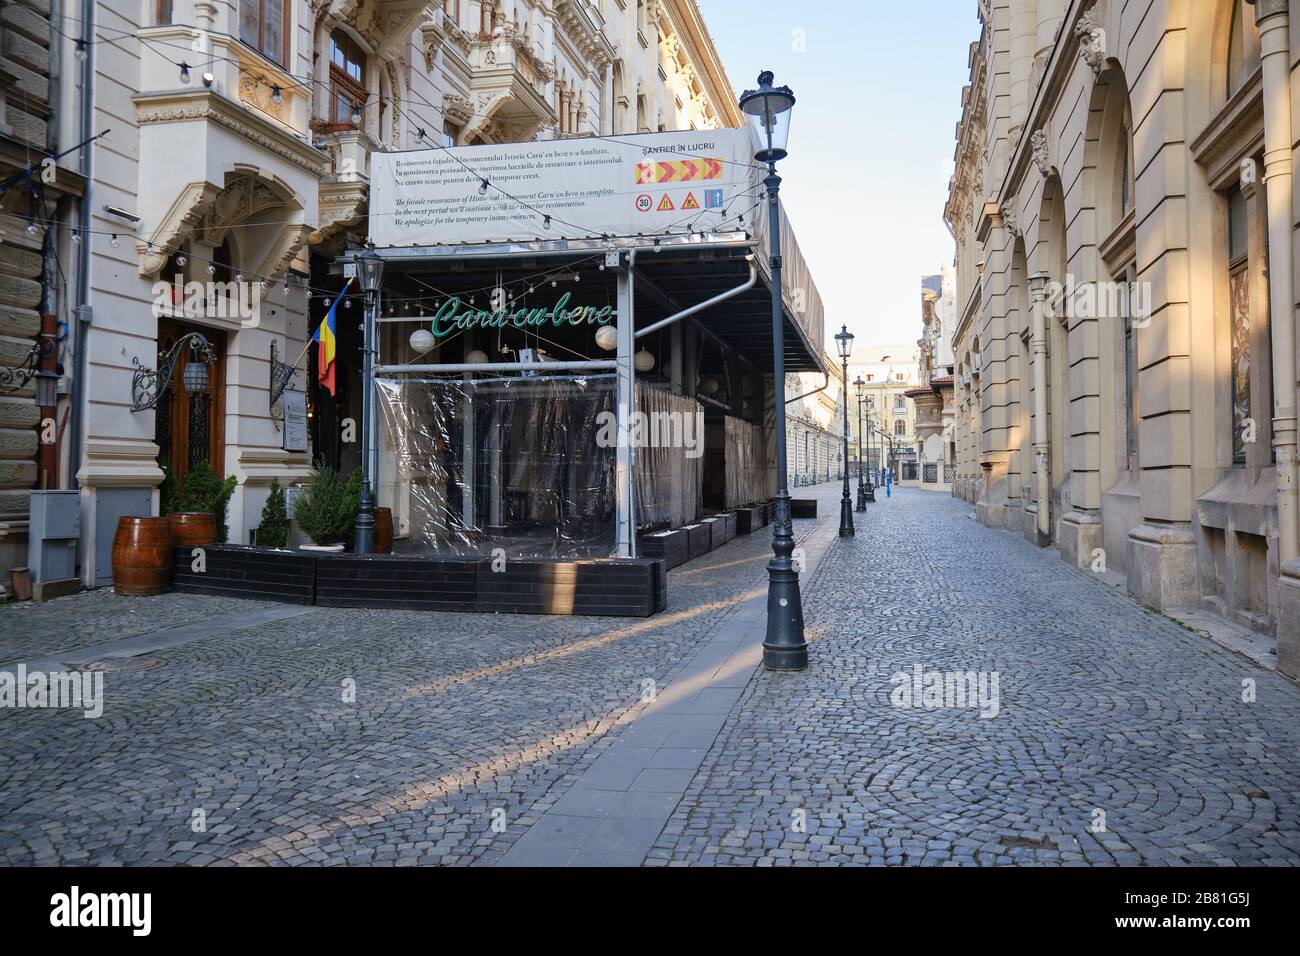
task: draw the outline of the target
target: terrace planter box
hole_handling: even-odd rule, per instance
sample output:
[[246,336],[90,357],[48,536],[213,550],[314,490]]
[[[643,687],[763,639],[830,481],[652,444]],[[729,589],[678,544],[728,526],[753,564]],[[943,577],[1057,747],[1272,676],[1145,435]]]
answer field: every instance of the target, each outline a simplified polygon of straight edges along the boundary
[[683,528],[661,532],[644,535],[638,540],[641,557],[652,559],[663,559],[667,570],[674,569],[689,560],[689,534]]
[[310,605],[315,603],[315,557],[298,552],[228,544],[203,546],[204,562],[202,571],[194,571],[193,546],[174,548],[173,587],[183,593],[195,593],[247,598],[293,604]]
[[735,512],[725,512],[708,516],[713,523],[713,545],[715,549],[733,540],[737,534],[737,520]]
[[478,564],[475,592],[475,608],[478,612],[647,617],[666,607],[666,567],[663,559],[626,559],[595,561],[568,561],[509,559],[502,571],[492,571],[492,562],[484,561]]
[[817,518],[817,499],[791,499],[791,518]]
[[682,530],[686,531],[689,537],[689,560],[693,560],[706,554],[713,549],[711,525],[700,523],[686,526]]
[[475,587],[480,559],[426,559],[388,555],[318,555],[316,561],[316,602],[319,606],[462,612],[475,611]]
[[737,534],[750,534],[759,530],[767,523],[765,515],[765,507],[760,506],[750,506],[738,509],[734,512],[736,519],[736,528]]

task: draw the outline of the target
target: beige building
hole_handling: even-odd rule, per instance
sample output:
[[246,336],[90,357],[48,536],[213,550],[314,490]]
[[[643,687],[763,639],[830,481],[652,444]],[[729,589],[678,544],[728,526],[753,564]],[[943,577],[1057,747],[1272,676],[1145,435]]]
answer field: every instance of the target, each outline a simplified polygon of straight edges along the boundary
[[[919,482],[915,406],[907,393],[919,384],[920,351],[916,344],[855,346],[849,362],[849,414],[851,471],[856,475],[859,452],[858,443],[861,436],[861,457],[869,468],[893,467],[895,481]],[[854,383],[860,378],[864,381],[861,415],[861,435],[859,431],[859,410]]]
[[844,459],[842,404],[843,375],[838,360],[830,356],[824,356],[823,361],[828,370],[825,376],[812,373],[789,373],[786,378],[787,407],[786,412],[788,486],[794,488],[821,483],[842,477]]
[[[93,149],[64,157],[59,182],[76,192],[78,170],[92,180],[83,204],[52,205],[52,248],[70,293],[57,307],[72,331],[59,406],[58,477],[49,486],[81,490],[80,578],[87,585],[108,583],[112,532],[120,515],[157,514],[164,475],[181,478],[202,460],[238,482],[229,510],[230,541],[248,542],[274,478],[286,485],[304,477],[316,455],[355,465],[357,444],[339,448],[337,424],[360,415],[359,307],[339,310],[337,399],[315,409],[307,356],[291,385],[307,391],[310,442],[290,442],[270,384],[278,362],[294,362],[344,282],[334,265],[340,253],[365,241],[370,155],[376,151],[744,125],[732,90],[694,0],[255,0],[109,0],[91,5],[95,21],[72,17],[51,52],[66,67],[51,94],[58,143],[76,144],[85,128],[110,131]],[[6,444],[0,474],[0,573],[25,554],[22,489],[35,485],[35,413],[29,391],[0,398],[0,437]],[[0,295],[15,294],[21,314],[0,333],[32,340],[41,235],[2,245],[25,281],[0,283]],[[26,110],[45,113],[27,55],[50,32],[19,10],[20,37],[5,44],[0,89],[19,76]],[[213,361],[202,391],[183,386],[195,331],[212,347]],[[153,382],[146,375],[176,343],[181,343],[172,380]],[[175,296],[162,284],[206,286],[206,297]],[[13,343],[0,357],[10,367],[25,353]],[[24,432],[20,440],[4,438],[10,424]]]
[[1278,639],[1278,669],[1300,677],[1300,566],[1297,562],[1295,270],[1292,104],[1300,104],[1300,75],[1291,68],[1300,47],[1300,4],[1279,0],[1137,0],[986,0],[978,6],[983,28],[972,50],[946,218],[956,238],[957,326],[955,333],[957,488],[984,523],[1021,533],[1075,565],[1121,572],[1136,598],[1157,608],[1205,607]]

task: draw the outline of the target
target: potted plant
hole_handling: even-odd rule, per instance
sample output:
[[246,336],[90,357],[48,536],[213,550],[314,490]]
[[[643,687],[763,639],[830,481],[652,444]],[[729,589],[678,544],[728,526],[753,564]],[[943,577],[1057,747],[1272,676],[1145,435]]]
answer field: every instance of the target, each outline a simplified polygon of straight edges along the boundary
[[267,500],[262,510],[259,525],[256,532],[256,543],[260,546],[284,549],[288,543],[289,526],[284,489],[280,485],[277,479],[273,479]]
[[[172,475],[166,475],[160,496],[162,512],[170,518],[174,537],[182,544],[224,543],[228,537],[227,514],[228,505],[237,484],[237,478],[232,475],[223,480],[219,479],[207,461],[201,461],[185,476],[177,491]],[[186,520],[201,517],[201,521]]]
[[327,465],[319,464],[313,469],[312,476],[294,501],[293,518],[314,544],[302,546],[303,550],[331,552],[342,552],[352,536],[359,504],[360,479],[357,472],[344,481],[336,470]]

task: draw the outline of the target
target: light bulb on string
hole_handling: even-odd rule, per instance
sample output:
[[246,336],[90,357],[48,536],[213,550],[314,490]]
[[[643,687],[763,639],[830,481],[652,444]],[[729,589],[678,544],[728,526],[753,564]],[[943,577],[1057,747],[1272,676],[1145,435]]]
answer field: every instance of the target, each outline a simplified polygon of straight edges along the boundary
[[544,229],[549,231],[552,227],[552,219],[550,215],[545,215],[543,219],[543,225]]
[[483,179],[480,185],[478,190],[480,195],[486,195],[490,184],[487,179]]
[[87,60],[88,56],[88,48],[84,40],[78,39],[76,42],[76,47],[75,54],[78,60],[83,62]]
[[112,234],[110,240],[110,246],[113,248],[118,248],[120,245],[120,241],[117,234]]
[[187,265],[188,261],[187,255],[182,254],[176,255],[175,261],[178,267],[183,267]]
[[79,246],[81,242],[81,238],[80,233],[74,230],[71,235],[71,241],[74,246]]
[[190,68],[187,62],[182,62],[179,66],[180,81],[184,84],[189,84],[191,79]]
[[210,263],[207,267],[207,270],[210,275],[215,275],[216,271],[216,266]]
[[282,103],[282,93],[281,88],[277,85],[272,85],[271,99],[274,104],[278,106]]

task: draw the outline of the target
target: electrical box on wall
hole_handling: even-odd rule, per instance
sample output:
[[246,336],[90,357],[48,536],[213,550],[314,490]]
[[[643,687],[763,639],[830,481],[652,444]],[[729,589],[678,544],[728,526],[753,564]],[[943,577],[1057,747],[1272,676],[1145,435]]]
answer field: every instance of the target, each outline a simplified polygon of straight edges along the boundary
[[80,493],[75,491],[33,491],[30,498],[28,564],[33,582],[40,583],[72,579],[76,577],[77,542],[80,536]]

